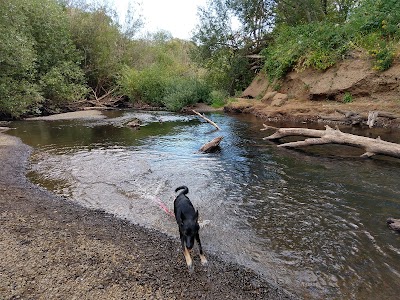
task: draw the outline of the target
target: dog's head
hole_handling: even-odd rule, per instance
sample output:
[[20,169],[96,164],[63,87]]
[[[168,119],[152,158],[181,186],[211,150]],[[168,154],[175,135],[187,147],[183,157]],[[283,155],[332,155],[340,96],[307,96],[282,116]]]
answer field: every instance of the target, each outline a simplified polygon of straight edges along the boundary
[[193,218],[188,218],[183,214],[181,214],[181,223],[180,225],[184,239],[185,243],[187,249],[190,250],[193,248],[195,238],[199,231],[200,225],[199,227],[198,220],[198,212],[197,210]]

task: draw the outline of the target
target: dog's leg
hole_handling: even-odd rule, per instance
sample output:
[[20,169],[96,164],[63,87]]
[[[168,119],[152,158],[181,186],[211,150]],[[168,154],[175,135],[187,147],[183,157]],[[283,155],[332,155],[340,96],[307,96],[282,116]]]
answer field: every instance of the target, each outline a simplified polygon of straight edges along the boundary
[[182,234],[180,234],[183,251],[187,266],[188,266],[189,271],[193,271],[193,264],[189,251],[186,247]]
[[199,234],[197,234],[196,237],[197,242],[199,246],[199,250],[200,254],[201,264],[204,266],[208,264],[208,262],[206,258],[203,253],[202,247],[200,239]]
[[188,250],[185,245],[184,248],[184,254],[186,261],[189,271],[193,271],[193,265],[189,250]]

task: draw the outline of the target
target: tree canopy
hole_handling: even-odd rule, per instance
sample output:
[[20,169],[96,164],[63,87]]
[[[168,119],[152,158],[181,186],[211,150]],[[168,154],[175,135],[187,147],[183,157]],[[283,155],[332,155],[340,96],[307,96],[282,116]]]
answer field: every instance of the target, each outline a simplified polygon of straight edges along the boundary
[[242,89],[251,76],[248,72],[252,69],[258,70],[259,61],[253,61],[261,57],[253,54],[261,54],[265,68],[271,80],[283,77],[288,70],[310,67],[323,70],[333,65],[353,49],[364,49],[375,61],[374,69],[385,70],[390,66],[399,48],[400,1],[394,0],[263,0],[209,0],[206,7],[199,9],[200,22],[193,37],[194,42],[198,44],[197,56],[193,56],[208,70],[209,80],[229,90],[231,94]]

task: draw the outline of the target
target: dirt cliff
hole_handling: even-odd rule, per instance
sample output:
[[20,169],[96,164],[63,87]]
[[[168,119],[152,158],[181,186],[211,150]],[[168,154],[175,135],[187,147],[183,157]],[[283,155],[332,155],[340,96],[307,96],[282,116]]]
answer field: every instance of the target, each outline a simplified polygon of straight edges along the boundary
[[[278,82],[270,83],[266,74],[262,72],[258,74],[248,88],[242,93],[241,97],[230,103],[225,107],[225,111],[232,111],[249,112],[264,118],[278,120],[287,119],[304,122],[336,122],[361,124],[366,122],[369,112],[374,111],[382,112],[373,126],[400,128],[400,59],[396,60],[391,68],[383,72],[375,71],[372,66],[372,62],[361,53],[355,52],[346,59],[325,71],[320,71],[309,69],[300,72],[292,71],[288,73],[284,79]],[[359,122],[354,122],[354,118],[348,116],[358,116]]]

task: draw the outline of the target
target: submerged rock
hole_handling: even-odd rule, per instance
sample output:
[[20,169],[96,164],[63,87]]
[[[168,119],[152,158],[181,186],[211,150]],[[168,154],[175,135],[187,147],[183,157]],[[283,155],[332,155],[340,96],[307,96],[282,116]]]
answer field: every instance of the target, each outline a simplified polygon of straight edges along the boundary
[[132,120],[125,125],[135,129],[140,129],[141,124],[142,124],[141,120],[140,120],[136,118]]
[[390,229],[395,230],[400,232],[400,219],[388,218],[387,220],[387,224]]

